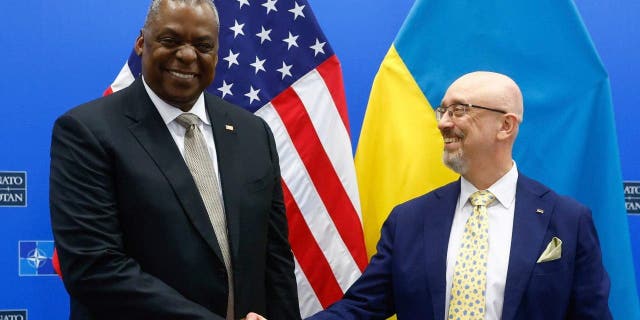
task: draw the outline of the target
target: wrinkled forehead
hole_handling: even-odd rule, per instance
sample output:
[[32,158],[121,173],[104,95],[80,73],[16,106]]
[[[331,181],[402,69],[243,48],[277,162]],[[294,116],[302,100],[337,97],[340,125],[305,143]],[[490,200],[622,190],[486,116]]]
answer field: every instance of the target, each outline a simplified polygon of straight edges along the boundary
[[[203,26],[209,26],[213,31],[217,32],[219,22],[217,12],[208,4],[204,1],[181,1],[167,0],[161,2],[156,12],[150,14],[145,27],[148,29],[155,29],[164,27],[166,24],[175,23],[198,23]],[[184,21],[183,15],[178,12],[191,12],[194,21]]]
[[460,78],[451,84],[447,90],[443,99],[444,104],[461,103],[469,103],[480,104],[481,101],[486,102],[489,100],[493,100],[499,91],[495,85],[487,81],[482,81],[481,79],[473,78]]
[[469,103],[494,107],[517,108],[517,104],[521,104],[520,92],[515,82],[508,77],[500,74],[489,72],[474,72],[463,76],[453,82],[447,90],[443,99],[442,104],[446,105],[454,103]]

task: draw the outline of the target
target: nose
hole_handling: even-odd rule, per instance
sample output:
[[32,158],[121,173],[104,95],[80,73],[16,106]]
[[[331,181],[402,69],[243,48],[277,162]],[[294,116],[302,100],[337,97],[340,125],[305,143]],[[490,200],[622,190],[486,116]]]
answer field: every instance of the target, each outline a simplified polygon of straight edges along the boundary
[[437,125],[438,125],[438,129],[442,131],[442,130],[453,127],[453,122],[449,112],[445,112],[442,116]]
[[176,53],[177,58],[185,63],[190,63],[196,60],[197,56],[196,50],[193,46],[186,44],[185,44],[178,49]]

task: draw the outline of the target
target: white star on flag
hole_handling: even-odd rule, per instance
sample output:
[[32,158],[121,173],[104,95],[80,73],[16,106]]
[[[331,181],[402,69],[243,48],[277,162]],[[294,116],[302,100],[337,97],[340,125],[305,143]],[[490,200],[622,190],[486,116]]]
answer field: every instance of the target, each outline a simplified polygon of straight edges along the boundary
[[250,101],[249,104],[253,103],[254,100],[260,101],[258,94],[259,93],[261,89],[254,89],[253,86],[250,86],[250,91],[247,93],[243,95],[247,97],[251,100]]
[[256,58],[255,62],[250,64],[251,66],[255,68],[255,74],[257,74],[259,70],[266,72],[265,67],[264,69],[264,64],[266,60],[267,59],[260,60],[257,55]]
[[316,37],[315,44],[309,47],[314,50],[314,58],[319,53],[325,54],[324,50],[323,48],[326,43],[327,42],[319,42],[319,41]]
[[305,16],[303,12],[305,5],[300,6],[296,1],[295,3],[295,7],[289,10],[288,11],[294,14],[294,21],[296,20],[298,16],[305,18]]
[[227,95],[228,95],[232,96],[233,94],[231,90],[233,83],[227,84],[226,81],[223,80],[223,84],[222,86],[218,88],[218,91],[222,92],[222,98],[223,98]]
[[261,25],[261,32],[256,34],[261,40],[260,42],[262,45],[265,40],[271,41],[270,34],[272,30],[272,29],[265,30],[263,25],[262,27]]
[[276,70],[282,74],[282,79],[284,79],[286,75],[287,76],[292,76],[291,72],[290,71],[292,67],[292,65],[288,65],[283,61],[282,63],[282,67]]
[[264,3],[261,5],[267,9],[267,14],[268,14],[272,11],[278,11],[275,5],[277,1],[278,0],[266,0],[268,1]]
[[237,20],[234,20],[234,26],[229,28],[230,30],[234,31],[234,40],[239,34],[244,35],[243,28],[245,24],[239,24]]
[[293,36],[290,31],[289,34],[288,38],[283,39],[283,42],[286,42],[288,45],[288,50],[293,46],[298,47],[297,40],[299,36],[298,35],[294,36]]
[[234,64],[239,65],[238,61],[237,59],[240,53],[233,53],[233,52],[230,48],[229,53],[229,54],[227,57],[223,58],[223,60],[228,61],[228,68],[229,68]]
[[244,5],[250,6],[250,4],[248,0],[237,0],[239,3],[239,8],[241,9],[243,6]]

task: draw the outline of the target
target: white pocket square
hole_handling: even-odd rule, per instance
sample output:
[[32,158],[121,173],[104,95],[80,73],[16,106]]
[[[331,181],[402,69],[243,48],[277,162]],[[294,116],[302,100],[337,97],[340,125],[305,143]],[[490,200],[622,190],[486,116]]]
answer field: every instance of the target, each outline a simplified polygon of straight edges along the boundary
[[561,258],[562,248],[562,241],[558,237],[553,237],[549,243],[546,248],[537,261],[537,263],[541,263],[556,260]]

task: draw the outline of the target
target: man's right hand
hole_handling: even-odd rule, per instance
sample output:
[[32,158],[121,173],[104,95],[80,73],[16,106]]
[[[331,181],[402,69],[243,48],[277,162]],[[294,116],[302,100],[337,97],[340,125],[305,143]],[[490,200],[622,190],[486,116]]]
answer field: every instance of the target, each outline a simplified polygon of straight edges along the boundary
[[240,320],[267,320],[267,319],[263,317],[258,314],[251,312],[249,313],[248,313],[246,317]]

